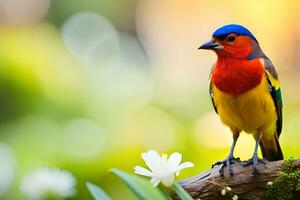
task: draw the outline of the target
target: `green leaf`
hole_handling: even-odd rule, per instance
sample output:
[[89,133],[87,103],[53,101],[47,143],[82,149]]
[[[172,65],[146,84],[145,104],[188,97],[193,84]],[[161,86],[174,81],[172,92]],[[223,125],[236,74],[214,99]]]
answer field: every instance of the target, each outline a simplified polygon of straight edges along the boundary
[[96,200],[112,200],[101,188],[91,183],[88,183],[86,184],[88,189],[94,198]]
[[170,196],[163,190],[159,188],[155,187],[152,186],[150,182],[133,174],[130,174],[117,169],[111,169],[112,173],[116,174],[128,187],[140,200],[172,200]]
[[175,191],[181,200],[193,200],[193,198],[181,187],[178,183],[174,183],[173,186]]

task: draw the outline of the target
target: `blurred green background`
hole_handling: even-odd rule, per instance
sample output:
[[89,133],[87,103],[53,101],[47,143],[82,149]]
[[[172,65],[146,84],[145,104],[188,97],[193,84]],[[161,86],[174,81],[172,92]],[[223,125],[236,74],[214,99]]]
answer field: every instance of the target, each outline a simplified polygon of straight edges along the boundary
[[[231,0],[227,1],[177,0],[60,0],[0,0],[0,144],[8,145],[13,155],[11,167],[1,174],[11,174],[10,179],[1,184],[7,189],[0,189],[0,199],[25,199],[20,190],[20,182],[24,174],[43,166],[58,167],[72,172],[78,180],[77,195],[73,199],[91,199],[84,182],[89,181],[101,186],[115,199],[129,200],[134,198],[116,177],[109,173],[109,169],[113,167],[132,172],[135,165],[144,165],[139,154],[153,148],[161,153],[181,152],[185,161],[192,161],[197,167],[185,171],[180,175],[179,180],[209,168],[214,161],[225,158],[231,144],[231,134],[221,123],[213,110],[208,92],[208,77],[212,64],[217,58],[212,52],[196,51],[199,45],[210,39],[212,32],[220,26],[229,23],[239,23],[249,28],[259,41],[262,48],[273,62],[279,72],[284,101],[284,128],[280,140],[286,158],[300,156],[299,140],[300,136],[300,95],[299,90],[300,78],[300,50],[299,1],[268,0],[260,1],[245,1]],[[236,155],[244,159],[250,158],[254,147],[254,141],[250,135],[243,134],[237,145]]]

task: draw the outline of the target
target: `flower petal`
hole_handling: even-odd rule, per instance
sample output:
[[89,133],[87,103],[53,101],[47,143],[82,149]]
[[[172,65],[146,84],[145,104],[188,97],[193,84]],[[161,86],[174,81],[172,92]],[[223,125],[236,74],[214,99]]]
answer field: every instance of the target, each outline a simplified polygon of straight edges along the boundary
[[180,173],[180,171],[186,168],[194,167],[194,164],[190,162],[185,162],[181,164],[177,167],[176,174],[177,177]]
[[164,184],[167,188],[168,187],[172,186],[175,180],[175,178],[174,174],[172,174],[162,179],[163,186]]
[[178,168],[180,169],[178,170],[181,170],[187,168],[194,167],[194,164],[191,162],[185,162],[181,164],[180,164]]
[[225,188],[227,191],[231,191],[232,190],[231,187],[227,187]]
[[182,155],[180,153],[176,152],[174,153],[172,153],[169,158],[168,160],[168,164],[173,167],[177,167],[180,163],[182,159]]
[[158,177],[152,177],[150,181],[153,186],[154,187],[155,187],[160,183],[161,179]]
[[153,173],[147,169],[144,168],[140,166],[137,166],[133,169],[135,170],[134,173],[145,176],[150,177],[154,176],[153,175]]
[[142,157],[146,164],[150,169],[152,172],[156,172],[155,171],[159,170],[161,163],[161,159],[160,155],[155,151],[151,150],[146,153],[142,153]]
[[224,196],[226,195],[226,190],[224,189],[221,190],[221,195]]

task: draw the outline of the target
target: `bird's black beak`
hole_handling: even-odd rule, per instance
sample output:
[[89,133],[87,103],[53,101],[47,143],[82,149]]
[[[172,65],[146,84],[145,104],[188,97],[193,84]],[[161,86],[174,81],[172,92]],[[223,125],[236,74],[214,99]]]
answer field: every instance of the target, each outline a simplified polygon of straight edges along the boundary
[[201,50],[199,49],[211,50],[215,49],[219,47],[219,46],[220,45],[215,42],[211,40],[207,42],[202,45],[197,49]]

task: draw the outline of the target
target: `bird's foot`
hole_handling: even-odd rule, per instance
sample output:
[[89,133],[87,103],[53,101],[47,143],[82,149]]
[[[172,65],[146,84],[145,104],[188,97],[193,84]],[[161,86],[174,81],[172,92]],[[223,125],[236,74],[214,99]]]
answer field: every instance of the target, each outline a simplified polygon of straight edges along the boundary
[[235,158],[232,156],[228,156],[227,158],[222,161],[219,161],[212,165],[212,168],[219,165],[222,165],[219,171],[220,175],[223,176],[224,174],[224,168],[227,167],[228,167],[228,172],[230,175],[234,175],[233,174],[232,166],[230,166],[236,162],[240,162],[240,158]]
[[260,158],[255,154],[254,154],[252,158],[248,160],[243,163],[242,162],[242,166],[247,167],[247,166],[252,165],[252,172],[251,176],[252,175],[258,174],[257,166],[259,162],[260,163],[265,164],[265,160]]

